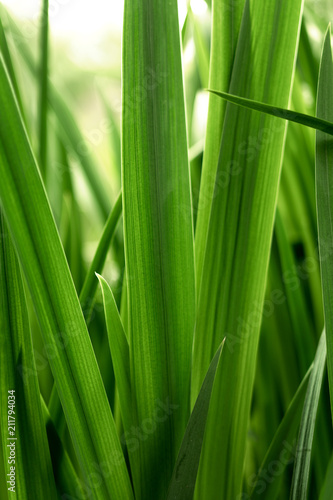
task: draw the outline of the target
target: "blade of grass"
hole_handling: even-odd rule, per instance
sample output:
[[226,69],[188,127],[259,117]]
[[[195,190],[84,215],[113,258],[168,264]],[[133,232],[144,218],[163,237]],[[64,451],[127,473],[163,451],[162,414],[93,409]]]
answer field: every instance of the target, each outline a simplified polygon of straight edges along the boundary
[[321,489],[320,494],[319,500],[330,500],[332,495],[333,487],[333,453],[327,468],[325,479],[324,483]]
[[43,0],[42,7],[40,37],[40,54],[39,77],[40,88],[39,99],[39,164],[42,173],[42,177],[45,179],[46,174],[47,152],[47,134],[48,126],[47,128],[48,92],[48,40],[49,22],[48,18],[49,0]]
[[[220,100],[214,95],[210,93],[204,152],[196,227],[195,240],[196,288],[198,294],[200,289],[202,269],[207,237],[209,218],[214,191],[214,181],[217,169],[226,103]],[[212,26],[209,83],[209,88],[218,88],[228,91],[230,83],[236,48],[245,0],[239,0],[235,2],[219,2],[215,0],[212,5]]]
[[[321,273],[327,348],[327,359],[331,406],[331,412],[333,418],[333,263],[332,259],[333,237],[332,215],[333,209],[333,176],[332,172],[333,162],[333,141],[331,137],[324,133],[318,131],[316,137],[316,191],[318,226],[319,252]],[[321,60],[318,84],[317,107],[317,115],[326,120],[333,120],[333,97],[332,93],[333,81],[333,68],[331,46],[331,32],[329,27],[327,31],[324,43]]]
[[[263,303],[286,128],[286,122],[280,123],[275,118],[228,105],[225,114],[219,160],[214,183],[214,193],[208,224],[207,241],[200,244],[205,248],[196,324],[193,357],[192,402],[196,396],[212,356],[222,337],[226,336],[224,367],[214,386],[196,488],[196,499],[212,496],[218,490],[222,498],[237,498],[241,491],[245,451]],[[233,67],[230,92],[236,94],[255,95],[266,101],[274,100],[285,106],[289,101],[299,34],[302,2],[275,1],[268,4],[262,0],[254,0],[246,3],[244,10]]]
[[[73,282],[69,270],[34,157],[30,147],[5,66],[0,56],[0,173],[2,180],[0,187],[0,195],[3,209],[28,284],[47,350],[50,363],[71,435],[86,481],[95,497],[103,499],[108,495],[117,498],[134,498],[124,459],[112,416]],[[94,481],[94,465],[96,464],[103,464],[105,473],[99,482]]]
[[84,490],[66,450],[58,434],[50,415],[45,401],[41,397],[42,410],[50,449],[52,457],[53,472],[56,482],[58,491],[61,497],[71,499],[80,498],[84,498]]
[[221,361],[220,359],[223,351],[224,340],[212,360],[187,425],[175,465],[168,492],[167,500],[192,500],[193,498],[202,445],[211,395],[216,372]]
[[[128,294],[130,360],[133,414],[136,426],[153,419],[157,408],[157,401],[169,402],[173,408],[147,439],[142,441],[137,452],[137,459],[140,463],[140,485],[134,485],[137,498],[153,498],[157,500],[165,497],[176,457],[190,412],[189,392],[190,388],[191,355],[195,310],[194,260],[192,218],[180,43],[177,1],[173,0],[167,3],[156,0],[125,0],[123,46],[122,129],[122,157],[125,257]],[[154,75],[154,85],[145,83]]]
[[290,498],[292,500],[305,500],[307,497],[307,488],[309,477],[310,463],[312,446],[314,430],[324,370],[326,362],[326,346],[325,331],[324,331],[319,342],[309,381],[303,409],[296,451],[292,484],[292,488]]
[[[0,320],[1,349],[0,353],[1,425],[4,460],[6,467],[6,478],[8,490],[11,496],[15,491],[15,497],[25,500],[32,498],[41,498],[45,495],[52,500],[56,500],[56,492],[50,455],[40,401],[40,396],[30,330],[28,315],[20,269],[6,224],[1,213],[0,218]],[[26,379],[25,372],[28,364],[32,366],[32,376]],[[11,470],[15,470],[13,484],[9,483]],[[13,395],[14,391],[14,398],[9,398],[9,394]],[[14,407],[10,406],[14,401]]]
[[[283,472],[287,465],[293,461],[294,452],[296,438],[303,407],[304,400],[307,389],[309,378],[313,368],[312,365],[304,377],[291,402],[276,432],[264,459],[254,483],[252,491],[250,495],[250,500],[260,500],[264,491],[265,497],[274,500],[279,494]],[[269,480],[267,480],[267,471],[271,471],[273,463],[279,463],[279,474],[274,474],[273,481],[269,474]]]
[[327,133],[325,134],[333,135],[333,123],[329,121],[283,108],[267,104],[242,97],[215,90],[209,89],[209,92],[214,94],[234,104],[273,116],[298,123],[306,126]]

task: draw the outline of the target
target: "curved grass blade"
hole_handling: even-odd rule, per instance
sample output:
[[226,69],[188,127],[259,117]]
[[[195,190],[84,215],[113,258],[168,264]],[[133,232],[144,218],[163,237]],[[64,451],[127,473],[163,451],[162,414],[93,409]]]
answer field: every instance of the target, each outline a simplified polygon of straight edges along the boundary
[[[6,472],[5,481],[11,480],[10,471],[14,470],[14,484],[7,482],[9,495],[24,500],[32,498],[40,499],[45,497],[56,500],[56,492],[49,449],[46,434],[40,401],[40,395],[34,358],[28,315],[20,269],[6,224],[1,213],[0,218],[0,340],[1,344],[0,357],[1,420],[2,442]],[[31,377],[26,377],[27,365],[31,366]],[[14,407],[9,406],[14,400]]]
[[274,106],[238,96],[215,90],[208,89],[208,91],[232,103],[246,108],[265,113],[269,115],[287,120],[304,125],[311,128],[324,132],[329,135],[333,135],[333,123],[329,121],[308,115],[279,107]]
[[129,355],[129,347],[120,316],[111,288],[103,277],[96,273],[98,279],[102,290],[105,316],[111,354],[119,396],[122,417],[125,430],[130,429],[131,419],[131,391],[130,378]]
[[[195,312],[194,254],[192,214],[180,44],[177,1],[163,2],[159,0],[125,0],[123,41],[122,136],[122,158],[125,256],[128,293],[130,359],[133,415],[136,427],[147,421],[155,428],[148,438],[141,441],[137,451],[137,459],[140,464],[140,485],[135,488],[137,497],[160,499],[165,497],[176,457],[190,412],[189,394],[190,390],[191,357]],[[173,405],[158,423],[154,417],[159,410],[158,403]]]
[[314,430],[324,370],[326,362],[326,347],[325,330],[320,339],[314,361],[312,370],[309,381],[303,409],[296,451],[290,500],[306,500],[307,496],[307,487],[309,478],[310,464],[312,446]]
[[40,92],[39,97],[39,164],[42,174],[42,176],[45,180],[47,157],[47,131],[48,91],[48,49],[49,42],[48,38],[49,28],[48,9],[49,11],[49,0],[43,0],[42,5],[41,21],[40,40],[40,54],[39,77]]
[[175,465],[168,492],[167,500],[192,500],[193,498],[200,457],[210,400],[216,371],[220,362],[221,354],[223,351],[224,340],[212,360],[188,422]]
[[[1,112],[0,129],[0,196],[2,205],[19,259],[29,287],[32,299],[41,328],[50,363],[75,449],[87,483],[95,497],[103,499],[108,496],[117,498],[132,499],[133,494],[126,466],[113,419],[76,292],[38,170],[19,112],[2,57],[0,57],[0,108]],[[97,484],[92,473],[96,464],[103,464],[105,474]]]
[[[321,273],[327,348],[327,359],[332,418],[333,418],[333,261],[332,257],[333,241],[333,139],[325,133],[318,131],[316,135],[316,192],[318,227],[319,252]],[[326,120],[333,120],[333,96],[332,92],[333,84],[333,68],[331,46],[331,32],[329,27],[327,31],[324,43],[319,73],[317,103],[317,115]]]
[[[292,463],[294,459],[296,439],[305,396],[310,375],[312,371],[312,366],[311,366],[298,388],[276,432],[264,459],[257,476],[250,496],[250,500],[260,500],[265,492],[265,497],[271,500],[275,500],[279,493],[283,472],[288,464]],[[272,474],[275,470],[279,470],[277,474]],[[269,474],[269,480],[267,480],[267,471]],[[278,463],[278,469],[274,465]]]

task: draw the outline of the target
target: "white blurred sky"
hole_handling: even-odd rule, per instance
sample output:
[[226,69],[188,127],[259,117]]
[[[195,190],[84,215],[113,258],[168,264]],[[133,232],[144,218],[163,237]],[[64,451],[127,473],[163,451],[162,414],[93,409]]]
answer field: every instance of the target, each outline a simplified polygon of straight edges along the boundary
[[[66,38],[69,37],[93,37],[111,29],[121,31],[124,0],[49,0],[49,13],[50,23],[53,35]],[[2,0],[2,3],[10,8],[16,15],[37,21],[39,15],[41,4],[41,0]],[[191,6],[193,11],[199,15],[204,12],[207,7],[204,0],[191,0]],[[184,19],[186,11],[186,0],[179,0],[179,8],[180,24]]]

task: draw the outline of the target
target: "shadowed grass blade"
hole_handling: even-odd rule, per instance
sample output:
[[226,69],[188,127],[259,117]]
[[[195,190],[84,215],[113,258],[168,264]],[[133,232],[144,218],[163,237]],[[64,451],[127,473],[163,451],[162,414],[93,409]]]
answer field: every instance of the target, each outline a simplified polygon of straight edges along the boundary
[[[24,500],[32,498],[41,499],[44,495],[51,500],[56,500],[56,492],[51,461],[42,412],[38,382],[28,318],[28,314],[20,269],[7,227],[1,212],[0,217],[0,337],[1,347],[0,354],[1,426],[4,461],[6,468],[6,478],[9,495]],[[12,484],[8,481],[12,480],[11,471],[14,471],[14,479]],[[30,366],[29,376],[25,376],[28,365]]]
[[215,374],[219,364],[221,356],[223,350],[224,340],[222,344],[218,349],[210,365],[188,423],[186,428],[171,480],[168,493],[167,500],[192,500],[193,498],[202,445],[212,389],[215,378]]
[[314,430],[324,370],[326,362],[326,345],[325,332],[324,330],[319,342],[310,377],[305,398],[298,439],[297,444],[292,484],[292,488],[290,498],[292,500],[306,500],[307,496],[307,488],[309,477],[310,463]]

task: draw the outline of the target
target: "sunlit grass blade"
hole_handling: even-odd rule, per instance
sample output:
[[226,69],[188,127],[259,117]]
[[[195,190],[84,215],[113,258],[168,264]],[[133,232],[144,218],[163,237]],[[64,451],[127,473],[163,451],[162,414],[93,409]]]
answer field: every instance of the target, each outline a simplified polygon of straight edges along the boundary
[[[196,488],[196,499],[212,496],[217,490],[223,498],[236,498],[241,489],[245,451],[263,303],[286,128],[286,123],[271,117],[228,104],[225,113],[219,160],[216,175],[213,179],[214,190],[208,225],[207,241],[199,243],[205,248],[197,313],[193,357],[192,401],[196,396],[212,356],[224,336],[226,336],[224,366],[214,385]],[[289,101],[300,26],[302,2],[275,1],[268,3],[260,0],[246,2],[234,61],[229,91],[234,94],[253,95],[261,100],[287,105]]]
[[135,496],[143,499],[148,498],[161,499],[165,497],[176,457],[190,412],[189,398],[192,342],[195,314],[194,257],[192,215],[181,59],[178,13],[176,0],[168,2],[138,0],[134,1],[126,0],[124,14],[122,92],[122,164],[125,255],[128,298],[131,383],[135,426],[146,420],[154,422],[158,402],[169,402],[174,408],[163,421],[156,423],[154,432],[141,442],[137,454],[140,465],[141,485]]
[[48,44],[49,21],[48,16],[49,4],[49,0],[43,0],[42,5],[40,39],[40,52],[39,75],[40,88],[39,99],[39,165],[44,179],[46,174],[47,150],[47,135],[48,125],[47,121],[48,101],[48,53],[49,49]]
[[314,430],[324,370],[326,363],[326,346],[325,331],[324,331],[319,342],[308,384],[302,415],[299,434],[297,444],[294,468],[291,495],[291,500],[306,500],[307,496],[307,489],[309,477],[310,463]]
[[[250,496],[251,500],[260,500],[264,492],[267,499],[274,500],[278,496],[283,473],[287,465],[294,460],[295,448],[296,439],[302,413],[303,405],[310,375],[312,371],[312,365],[302,380],[302,381],[289,406],[287,411],[276,432],[264,459],[254,483]],[[279,469],[277,474],[276,468],[273,464],[278,464]]]
[[224,340],[212,360],[188,422],[182,442],[175,465],[168,492],[167,500],[192,500],[193,498],[200,457],[210,400],[213,385],[216,371],[220,362],[221,353],[223,352]]
[[[332,257],[333,239],[332,212],[333,214],[333,139],[325,133],[318,131],[316,137],[316,189],[318,228],[319,251],[321,274],[327,349],[327,360],[331,405],[331,412],[333,418],[333,261]],[[331,31],[329,26],[326,35],[321,60],[318,84],[317,105],[317,116],[326,120],[333,120],[333,67],[331,45]]]
[[[44,495],[53,500],[57,499],[54,478],[52,472],[52,466],[40,401],[40,396],[30,330],[28,315],[20,269],[7,227],[1,212],[0,215],[0,338],[1,344],[0,361],[1,416],[2,450],[6,471],[5,480],[10,496],[24,500],[28,500],[32,497],[38,499]],[[26,372],[29,364],[29,376]]]
[[333,135],[333,123],[329,121],[308,115],[283,108],[274,106],[238,96],[215,90],[209,89],[209,92],[214,94],[234,104],[250,109],[268,114],[272,116],[295,122],[326,133],[326,134]]
[[[214,191],[214,183],[218,162],[226,103],[220,100],[214,95],[210,93],[204,153],[201,180],[195,240],[196,291],[198,295],[200,289],[202,269],[207,237],[209,218]],[[236,2],[222,2],[214,1],[212,5],[212,25],[209,82],[209,87],[228,91],[230,83],[236,48],[245,0],[240,0]]]
[[[31,150],[2,58],[0,58],[0,173],[2,181],[0,185],[1,202],[26,280],[28,284],[47,350],[50,363],[71,435],[86,481],[96,498],[114,497],[133,498],[132,489],[113,419],[76,292],[33,154]],[[94,463],[104,464],[106,472],[98,485],[93,479]]]

